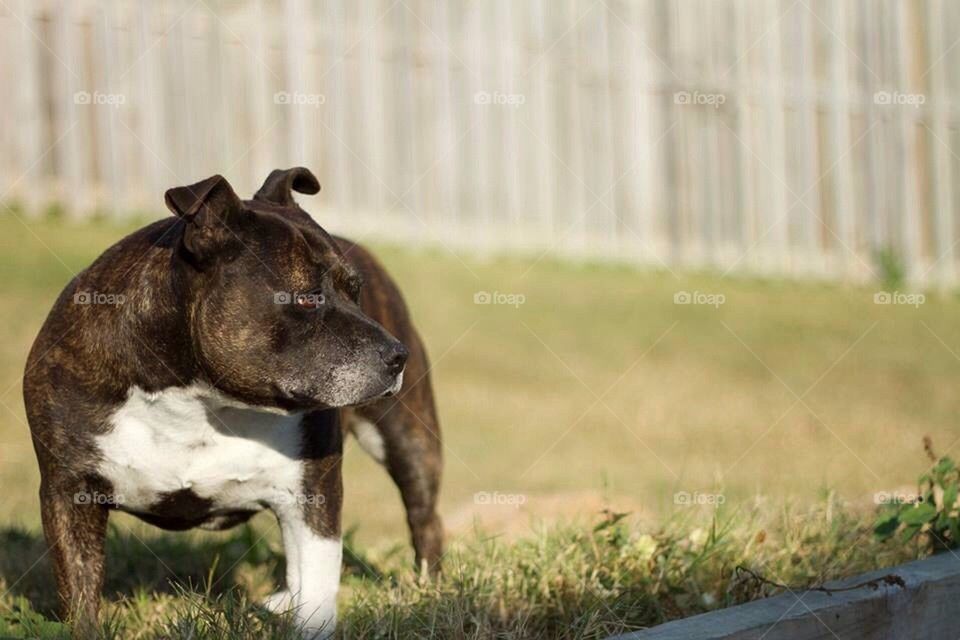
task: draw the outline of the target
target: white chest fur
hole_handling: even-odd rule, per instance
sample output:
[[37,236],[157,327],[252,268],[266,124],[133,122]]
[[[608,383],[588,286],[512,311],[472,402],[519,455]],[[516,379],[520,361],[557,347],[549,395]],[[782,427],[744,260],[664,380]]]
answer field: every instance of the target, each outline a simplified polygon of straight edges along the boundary
[[228,399],[205,386],[195,385],[168,389],[155,393],[147,393],[136,387],[132,388],[125,403],[111,415],[112,430],[96,439],[102,457],[99,473],[112,482],[116,501],[126,508],[145,511],[165,494],[188,489],[201,498],[211,499],[214,509],[255,509],[294,500],[301,490],[302,467],[299,458],[301,446],[301,416],[248,406]]
[[267,604],[275,609],[293,608],[307,638],[328,638],[333,632],[336,621],[336,604],[342,552],[339,538],[321,538],[306,523],[299,501],[303,499],[303,465],[300,459],[302,443],[301,416],[239,404],[203,386],[195,385],[150,394],[133,387],[126,401],[110,416],[112,430],[95,440],[102,456],[99,472],[114,484],[114,499],[124,508],[146,512],[166,494],[188,489],[198,496],[212,501],[214,510],[258,509],[265,505],[272,507],[280,520],[287,560],[287,591],[274,595]]

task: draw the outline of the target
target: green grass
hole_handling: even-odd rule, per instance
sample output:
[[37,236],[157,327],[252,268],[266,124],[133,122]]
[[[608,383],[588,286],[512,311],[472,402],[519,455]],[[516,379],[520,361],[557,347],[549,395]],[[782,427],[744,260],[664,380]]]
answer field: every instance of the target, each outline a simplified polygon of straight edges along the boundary
[[[403,637],[413,629],[454,637],[551,637],[561,630],[570,638],[601,636],[757,596],[729,576],[736,563],[746,562],[782,581],[799,583],[896,562],[917,552],[879,548],[866,534],[873,492],[911,485],[925,463],[920,438],[930,434],[940,455],[952,454],[960,437],[955,398],[960,379],[960,301],[931,293],[919,308],[873,304],[873,289],[665,273],[527,259],[485,259],[378,245],[375,250],[402,286],[430,352],[445,438],[446,467],[441,508],[453,541],[442,584],[423,583],[412,572],[400,499],[383,471],[350,442],[346,451],[344,520],[354,550],[341,601],[343,627],[349,635]],[[23,412],[19,382],[28,347],[56,295],[69,278],[130,228],[40,220],[24,224],[6,214],[0,216],[0,576],[0,609],[29,624],[52,613],[50,577],[39,535],[38,476]],[[269,516],[258,516],[249,528],[226,534],[162,534],[120,515],[110,542],[108,595],[116,637],[242,637],[263,624],[280,637],[284,623],[248,605],[274,589],[281,567],[277,529]],[[711,510],[674,504],[676,492],[723,495],[718,536],[703,541],[691,531],[710,531]],[[727,299],[720,307],[673,304],[677,291],[720,293]],[[478,290],[523,294],[527,301],[518,307],[472,303]],[[618,525],[591,532],[604,508],[632,513]],[[478,491],[523,497],[520,506],[479,504]],[[213,606],[196,604],[208,592]]]
[[[476,638],[601,638],[773,594],[769,586],[738,577],[733,570],[740,564],[775,581],[801,587],[918,557],[916,547],[880,546],[873,542],[871,528],[827,496],[815,506],[801,511],[769,507],[720,512],[696,526],[699,518],[673,519],[662,528],[644,534],[620,514],[607,513],[591,527],[567,526],[544,528],[511,544],[477,534],[456,540],[447,556],[445,574],[437,581],[413,573],[395,550],[363,556],[349,542],[339,632],[345,637],[382,638],[435,637]],[[107,549],[113,562],[107,581],[108,599],[101,638],[294,638],[297,630],[289,619],[271,616],[252,603],[277,577],[282,561],[275,547],[264,542],[251,526],[213,541],[192,536],[138,536],[113,529]],[[66,629],[45,616],[54,604],[41,540],[31,533],[8,530],[0,541],[6,551],[0,569],[3,576],[21,575],[39,560],[42,570],[28,571],[15,596],[3,599],[7,614],[0,619],[0,636],[65,638]]]

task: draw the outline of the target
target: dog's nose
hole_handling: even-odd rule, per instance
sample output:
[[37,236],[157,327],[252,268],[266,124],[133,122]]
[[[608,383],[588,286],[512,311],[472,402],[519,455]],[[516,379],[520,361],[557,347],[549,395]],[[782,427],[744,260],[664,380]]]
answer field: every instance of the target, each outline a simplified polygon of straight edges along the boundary
[[409,355],[407,348],[401,342],[394,342],[389,345],[379,349],[379,353],[382,360],[388,367],[388,371],[392,374],[399,374],[403,369]]

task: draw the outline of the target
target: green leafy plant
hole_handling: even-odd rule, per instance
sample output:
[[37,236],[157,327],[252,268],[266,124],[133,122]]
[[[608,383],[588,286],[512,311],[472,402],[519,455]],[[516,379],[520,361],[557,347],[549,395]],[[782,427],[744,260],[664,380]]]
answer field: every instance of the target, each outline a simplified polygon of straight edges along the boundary
[[69,636],[69,627],[59,622],[49,620],[39,613],[33,610],[30,603],[26,598],[21,597],[16,599],[9,613],[0,614],[0,638],[21,639],[56,640],[67,640]]
[[902,259],[896,250],[888,247],[876,251],[875,256],[876,263],[878,268],[881,282],[886,289],[893,291],[900,289],[904,284],[906,280],[906,267]]
[[960,470],[949,456],[938,457],[934,455],[929,439],[925,438],[924,445],[928,455],[934,463],[930,469],[919,478],[917,495],[906,497],[893,495],[880,507],[874,529],[875,535],[883,541],[899,534],[904,543],[920,536],[922,542],[936,550],[954,547],[960,542],[960,509],[957,504],[958,492],[960,488]]

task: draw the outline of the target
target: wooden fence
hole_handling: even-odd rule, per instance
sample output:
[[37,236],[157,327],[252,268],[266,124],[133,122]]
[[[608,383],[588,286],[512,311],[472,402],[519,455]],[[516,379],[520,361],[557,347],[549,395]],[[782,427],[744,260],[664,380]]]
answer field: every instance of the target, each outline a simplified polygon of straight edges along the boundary
[[74,215],[159,212],[163,189],[223,172],[241,193],[250,194],[272,167],[308,165],[325,188],[307,206],[332,229],[466,250],[545,251],[677,268],[692,267],[862,281],[879,276],[878,253],[897,257],[917,285],[952,286],[957,276],[960,75],[960,3],[940,0],[291,0],[50,1],[2,0],[0,4],[0,81],[8,94],[0,113],[0,202],[20,202],[26,211],[41,211],[54,203]]

